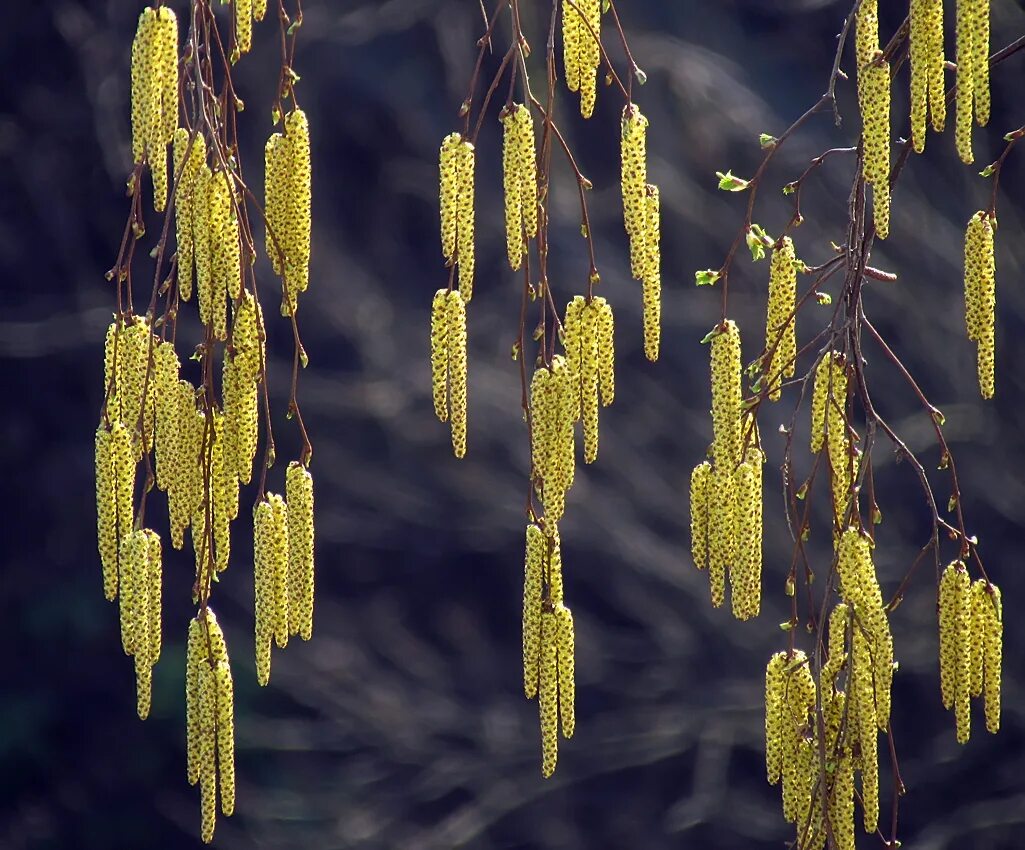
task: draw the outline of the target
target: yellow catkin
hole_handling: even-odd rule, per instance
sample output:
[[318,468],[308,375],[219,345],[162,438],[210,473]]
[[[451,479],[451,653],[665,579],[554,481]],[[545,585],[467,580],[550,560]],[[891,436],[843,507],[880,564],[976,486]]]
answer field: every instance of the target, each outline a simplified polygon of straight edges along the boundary
[[878,0],[863,0],[858,7],[855,26],[855,46],[859,88],[861,84],[861,73],[867,64],[871,62],[879,46],[878,17]]
[[931,53],[933,43],[930,18],[931,0],[911,0],[910,7],[910,102],[911,136],[915,152],[921,153],[925,146],[925,140]]
[[255,383],[260,379],[266,357],[262,312],[259,304],[250,292],[244,290],[235,315],[233,330],[232,343],[235,350],[235,359],[245,377]]
[[105,335],[104,352],[104,382],[103,386],[104,400],[104,406],[107,419],[111,422],[121,419],[122,411],[119,361],[118,354],[122,352],[123,340],[123,324],[116,319],[108,327]]
[[224,454],[225,434],[224,414],[220,411],[214,411],[212,418],[212,443],[210,447],[209,458],[210,492],[213,522],[215,563],[217,572],[222,572],[227,568],[230,558],[230,522],[237,516],[238,502],[238,486],[237,477],[227,467]]
[[204,844],[212,841],[216,823],[217,793],[217,740],[216,736],[217,718],[217,686],[215,674],[206,656],[199,665],[199,778],[201,793],[201,838]]
[[548,389],[552,373],[546,368],[540,367],[535,370],[531,380],[529,408],[530,416],[531,455],[533,477],[540,480],[542,487],[549,478],[549,464],[553,420],[549,413],[549,401],[552,396]]
[[205,138],[200,134],[190,135],[184,127],[175,131],[173,141],[173,163],[178,185],[175,201],[175,217],[177,248],[177,271],[178,291],[183,301],[191,300],[195,262],[195,248],[193,226],[193,197],[199,168],[206,159]]
[[825,434],[827,410],[837,404],[842,408],[846,406],[846,381],[833,381],[845,373],[840,355],[834,352],[827,352],[817,364],[814,381],[811,408],[810,448],[813,455],[819,453],[823,446]]
[[878,53],[871,63],[859,72],[859,86],[864,140],[863,173],[865,181],[873,187],[873,213],[877,236],[883,240],[888,236],[890,199],[889,188],[890,134],[890,72],[889,63],[879,58]]
[[158,63],[160,70],[161,124],[157,142],[160,157],[164,162],[163,166],[166,170],[166,146],[171,143],[175,131],[178,125],[179,82],[178,71],[178,53],[179,43],[178,22],[174,11],[166,5],[158,9]]
[[769,292],[767,310],[765,351],[770,355],[766,370],[769,380],[769,398],[774,401],[779,400],[783,378],[795,375],[796,349],[795,319],[794,314],[796,299],[796,260],[793,243],[790,237],[784,237],[780,246],[773,251],[770,266]]
[[869,644],[871,655],[875,718],[880,730],[885,731],[889,721],[893,660],[893,641],[872,559],[870,541],[855,528],[848,528],[841,537],[838,549],[838,567],[844,599],[855,608],[858,628]]
[[763,457],[760,449],[750,448],[744,461],[736,469],[736,555],[730,572],[732,612],[737,619],[746,620],[757,616],[760,610],[762,560],[762,471]]
[[265,201],[266,233],[265,246],[275,274],[281,276],[285,267],[283,259],[288,254],[287,237],[289,214],[289,174],[288,147],[282,134],[274,133],[269,138],[265,146]]
[[584,317],[587,304],[585,297],[577,295],[567,304],[562,329],[562,341],[564,346],[566,361],[572,376],[574,397],[573,406],[574,419],[579,420],[583,410],[583,396],[587,389],[583,381],[584,370],[585,348],[589,351],[592,341],[585,336]]
[[141,630],[149,625],[142,607],[145,603],[147,596],[139,592],[144,589],[147,545],[144,531],[139,530],[126,535],[122,538],[119,551],[120,582],[120,603],[119,607],[122,647],[126,655],[134,655],[140,644]]
[[698,464],[692,471],[690,482],[690,509],[691,553],[695,566],[699,569],[706,569],[708,564],[709,526],[709,492],[712,475],[712,466],[706,461]]
[[625,228],[630,240],[632,277],[641,279],[641,269],[648,224],[650,219],[646,198],[647,172],[646,161],[646,133],[648,121],[636,105],[631,104],[624,108],[621,126],[621,189],[623,204]]
[[536,524],[529,524],[526,529],[522,631],[523,657],[523,679],[525,696],[529,699],[537,695],[541,644],[541,618],[542,572],[547,550],[547,541],[541,529]]
[[989,53],[990,33],[990,0],[972,0],[970,9],[971,17],[971,51],[973,86],[973,94],[976,120],[979,126],[984,126],[988,123],[990,115]]
[[578,0],[578,6],[583,13],[578,29],[580,37],[580,93],[581,97],[580,108],[581,115],[586,119],[592,116],[595,104],[597,89],[597,72],[601,59],[601,52],[599,43],[601,22],[601,0]]
[[156,25],[156,12],[152,7],[146,7],[139,17],[131,53],[131,89],[132,149],[133,161],[137,163],[142,162],[145,155],[151,132],[150,117],[154,93],[160,90],[152,85],[158,78],[159,72],[155,62],[154,41]]
[[824,412],[827,452],[829,458],[834,509],[834,515],[842,527],[848,512],[851,498],[851,487],[854,480],[855,461],[852,456],[850,435],[846,417],[847,397],[847,372],[834,360],[830,379],[830,387]]
[[556,523],[563,515],[565,503],[565,494],[572,486],[575,474],[575,437],[573,425],[573,412],[574,396],[570,372],[565,358],[556,355],[552,360],[552,378],[547,388],[551,396],[548,407],[552,418],[550,456],[550,473],[545,482],[545,508],[551,520]]
[[571,610],[560,602],[556,605],[554,614],[557,636],[558,656],[557,660],[558,668],[559,710],[562,733],[565,738],[572,738],[575,728],[575,644],[574,623]]
[[152,433],[152,419],[154,400],[153,382],[147,380],[151,350],[151,336],[148,323],[142,317],[133,317],[123,330],[118,355],[118,382],[120,387],[122,418],[131,435],[135,459],[141,459],[144,445],[148,450]]
[[499,116],[503,127],[503,175],[504,205],[508,261],[512,269],[517,270],[521,266],[524,247],[523,232],[523,200],[521,196],[522,186],[518,145],[517,107],[516,106]]
[[711,371],[713,438],[713,470],[708,493],[709,515],[709,562],[712,603],[717,607],[723,602],[725,571],[733,562],[736,540],[736,470],[741,460],[741,344],[739,330],[733,320],[728,320],[713,337],[711,344]]
[[440,148],[439,159],[440,191],[440,212],[442,253],[447,262],[452,263],[455,258],[457,227],[457,214],[459,190],[459,169],[458,158],[461,134],[453,133],[445,137]]
[[1002,609],[1001,592],[997,586],[990,584],[987,593],[988,599],[980,606],[981,634],[983,645],[983,672],[986,728],[993,735],[999,730],[1001,709],[1001,676],[1003,639],[1002,634]]
[[558,635],[555,615],[550,611],[543,611],[541,617],[541,651],[539,681],[539,709],[542,744],[542,774],[546,779],[552,775],[556,767],[558,752]]
[[944,76],[945,65],[943,0],[926,0],[930,32],[928,93],[930,120],[934,131],[939,133],[944,131],[946,117],[946,92]]
[[[305,111],[296,108],[285,117],[285,137],[287,144],[288,178],[288,218],[285,229],[289,250],[287,272],[288,298],[294,311],[296,295],[308,289],[311,246],[311,159],[309,123]],[[285,312],[283,303],[282,315],[291,315]]]
[[132,531],[134,523],[134,498],[136,463],[133,457],[130,438],[128,430],[122,422],[118,421],[112,425],[110,436],[110,453],[115,481],[115,494],[118,540],[121,540]]
[[552,522],[547,525],[547,535],[543,552],[543,575],[547,590],[548,601],[553,605],[558,605],[564,601],[564,587],[560,536],[557,524]]
[[473,292],[475,257],[474,231],[475,225],[475,150],[473,144],[463,140],[457,153],[458,179],[458,195],[456,209],[458,278],[459,291],[464,301],[470,302]]
[[190,621],[187,641],[186,664],[186,685],[185,689],[186,703],[187,778],[190,785],[194,785],[199,781],[200,768],[201,736],[199,696],[200,682],[200,665],[205,662],[207,657],[205,636],[200,618],[196,617]]
[[975,96],[974,86],[975,82],[975,48],[973,42],[976,21],[974,11],[980,0],[956,0],[956,59],[957,63],[956,86],[955,144],[958,155],[965,164],[974,163],[974,156],[972,146],[972,113]]
[[598,418],[599,396],[598,328],[600,308],[593,300],[590,304],[586,304],[582,310],[581,333],[581,352],[579,368],[581,415],[584,439],[584,458],[586,463],[593,463],[597,458],[599,438]]
[[828,657],[822,668],[821,679],[824,688],[832,684],[846,662],[847,656],[845,649],[847,631],[850,617],[850,608],[845,602],[839,602],[834,608],[830,616],[828,630]]
[[266,15],[267,9],[267,0],[252,0],[253,10],[253,15],[256,21],[262,21]]
[[154,530],[146,529],[146,580],[148,628],[148,645],[146,659],[149,665],[153,666],[159,661],[162,644],[162,548],[160,536]]
[[98,547],[101,559],[104,594],[108,601],[115,600],[118,590],[118,558],[117,505],[114,468],[111,453],[111,437],[109,429],[101,423],[96,432],[95,441],[95,464],[97,515],[97,531]]
[[268,493],[267,497],[272,509],[272,520],[268,536],[270,572],[271,578],[270,583],[273,601],[273,632],[276,645],[283,649],[287,644],[289,635],[288,624],[288,566],[289,562],[287,508],[285,501],[280,495]]
[[517,149],[520,162],[518,169],[521,180],[520,196],[522,205],[524,230],[527,237],[532,238],[538,234],[538,179],[533,120],[530,109],[521,104],[516,111],[517,125]]
[[593,300],[598,306],[598,369],[599,387],[602,406],[608,406],[613,403],[615,394],[615,355],[614,332],[614,318],[611,305],[604,298],[598,297]]
[[[214,339],[225,340],[227,333],[227,298],[231,278],[238,273],[237,251],[232,252],[232,191],[224,172],[214,173],[208,185],[208,213],[207,222],[212,262],[212,278],[210,292],[209,320]],[[237,249],[237,221],[234,230],[234,244]]]
[[980,579],[972,584],[971,591],[971,625],[970,652],[970,697],[980,697],[983,691],[984,669],[983,659],[986,627],[986,612],[983,606],[987,604],[991,605],[985,580]]
[[956,690],[958,665],[956,632],[957,624],[957,617],[955,591],[957,561],[947,566],[941,577],[938,594],[939,654],[941,697],[944,708],[951,709],[954,704]]
[[211,191],[214,180],[209,167],[204,163],[198,168],[191,207],[196,273],[196,288],[200,320],[204,326],[210,327],[213,320],[215,296],[214,285],[214,262],[210,223],[210,207]]
[[660,346],[661,324],[660,217],[660,196],[658,187],[650,184],[646,187],[645,210],[647,219],[644,232],[645,258],[643,265],[642,286],[644,350],[647,359],[653,362],[658,359]]
[[432,303],[430,337],[432,390],[435,414],[440,421],[447,422],[449,417],[448,394],[448,323],[447,290],[443,288],[436,292]]
[[829,811],[830,823],[837,850],[855,850],[854,807],[854,768],[853,759],[848,748],[844,748],[837,761],[834,769],[832,789],[829,800]]
[[939,592],[939,626],[941,695],[945,707],[954,709],[957,739],[959,743],[966,744],[970,736],[970,699],[972,683],[972,646],[973,632],[972,615],[973,611],[971,584],[964,562],[954,560],[944,571],[941,577]]
[[266,686],[269,680],[271,659],[271,641],[273,637],[275,624],[275,602],[273,584],[274,559],[273,542],[274,509],[266,499],[258,502],[254,508],[254,566],[255,588],[255,660],[258,684]]
[[810,727],[809,714],[815,708],[816,690],[807,659],[803,652],[797,650],[787,663],[784,678],[784,694],[781,727],[781,771],[783,782],[782,792],[784,817],[790,822],[796,822],[810,810],[809,757],[812,744],[805,735]]
[[228,817],[234,813],[235,801],[234,738],[234,691],[230,665],[226,662],[218,662],[215,668],[217,707],[217,749],[221,812]]
[[984,211],[979,211],[969,220],[966,230],[964,254],[965,264],[964,282],[966,327],[969,339],[977,342],[977,369],[980,392],[983,398],[992,398],[995,390],[995,312],[996,308],[994,235],[995,223]]
[[304,641],[312,637],[314,594],[314,499],[313,480],[309,470],[300,464],[294,462],[289,465],[286,475],[286,493],[289,561],[288,572],[288,614],[290,635],[298,634]]
[[448,292],[447,301],[446,335],[448,355],[448,384],[453,452],[457,458],[462,458],[466,455],[467,441],[467,347],[466,308],[463,296],[459,290]]
[[851,695],[857,706],[857,727],[855,731],[860,745],[863,818],[863,825],[866,832],[871,833],[877,829],[879,810],[877,720],[875,711],[871,649],[860,629],[854,628],[852,640]]
[[786,653],[778,652],[771,657],[766,667],[765,682],[765,743],[767,779],[772,785],[779,782],[782,769],[782,733],[784,718],[784,702],[786,690],[786,681],[785,674],[787,666]]
[[563,0],[562,8],[563,65],[568,89],[572,92],[579,91],[581,83],[581,46],[583,25],[577,9],[567,0]]
[[245,54],[249,52],[252,46],[253,0],[233,0],[235,16],[235,27],[236,43],[239,54]]

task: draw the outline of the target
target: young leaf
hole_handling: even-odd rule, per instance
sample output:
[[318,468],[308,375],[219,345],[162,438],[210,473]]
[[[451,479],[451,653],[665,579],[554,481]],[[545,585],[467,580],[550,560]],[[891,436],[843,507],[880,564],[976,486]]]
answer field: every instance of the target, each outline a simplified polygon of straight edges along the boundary
[[719,179],[718,188],[721,190],[735,192],[743,191],[748,188],[749,181],[743,179],[735,176],[729,170],[725,173],[717,171],[716,175]]

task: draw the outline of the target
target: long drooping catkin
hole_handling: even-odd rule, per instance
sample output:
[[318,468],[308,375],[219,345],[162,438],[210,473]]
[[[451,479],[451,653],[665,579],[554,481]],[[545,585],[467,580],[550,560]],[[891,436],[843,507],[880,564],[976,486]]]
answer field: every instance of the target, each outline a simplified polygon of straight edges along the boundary
[[551,776],[556,767],[558,752],[558,686],[558,628],[555,615],[550,611],[543,611],[541,615],[541,652],[539,678],[539,709],[542,743],[542,775],[547,778]]
[[453,450],[456,457],[461,458],[465,457],[467,446],[467,346],[466,307],[464,298],[459,290],[453,290],[448,295],[446,339],[448,351],[448,381]]
[[289,465],[286,475],[286,490],[289,562],[288,571],[288,614],[290,635],[299,634],[303,640],[309,640],[312,635],[314,595],[314,503],[313,480],[309,470],[301,464],[293,462]]
[[747,451],[745,459],[736,469],[736,554],[730,571],[732,612],[737,619],[746,620],[757,616],[760,610],[762,559],[762,473],[763,455],[760,449],[752,448]]
[[201,760],[200,703],[200,665],[206,661],[206,643],[202,623],[197,616],[190,621],[187,641],[185,694],[186,700],[187,777],[190,785],[195,785],[199,780]]
[[560,722],[563,736],[570,739],[573,735],[575,728],[575,640],[573,616],[569,608],[560,602],[555,607],[554,615],[556,630]]
[[785,653],[779,651],[771,657],[766,667],[765,682],[765,742],[767,778],[770,783],[775,784],[779,781],[782,769],[782,732],[784,720],[784,704],[786,689],[786,678],[787,658]]
[[[584,462],[591,463],[596,459],[598,448],[598,418],[599,396],[602,370],[611,372],[612,366],[609,354],[602,350],[602,345],[612,345],[602,327],[606,315],[611,323],[611,310],[604,298],[595,298],[588,302],[581,296],[577,296],[567,305],[564,326],[564,337],[567,365],[572,397],[569,402],[574,419],[582,419],[584,439]],[[606,385],[611,384],[611,379],[606,376]]]
[[624,109],[621,128],[621,190],[623,202],[625,228],[630,240],[632,277],[640,280],[647,237],[647,230],[650,219],[646,199],[647,174],[646,161],[646,130],[649,122],[636,105],[629,105]]
[[565,358],[557,355],[552,361],[552,368],[539,367],[532,378],[530,398],[530,413],[533,469],[535,476],[541,480],[543,487],[543,499],[547,518],[557,523],[564,513],[566,493],[572,485],[575,471],[574,436],[574,411],[579,403],[573,389],[572,374]]
[[237,221],[233,226],[232,191],[224,172],[217,172],[212,175],[207,188],[207,225],[209,232],[211,259],[210,309],[209,316],[213,336],[219,340],[225,339],[227,334],[227,301],[230,277],[239,278]]
[[156,417],[156,468],[157,486],[167,492],[173,486],[179,455],[180,426],[177,387],[179,376],[180,364],[173,345],[169,342],[161,342],[156,347],[154,354],[154,369],[151,379],[154,385]]
[[954,561],[946,567],[940,579],[938,615],[939,619],[940,672],[941,694],[944,707],[955,710],[956,731],[959,743],[966,743],[970,734],[970,720],[969,707],[972,673],[973,608],[971,582],[963,561]]
[[288,251],[287,241],[289,192],[288,183],[290,179],[289,174],[288,148],[283,135],[278,132],[270,136],[265,146],[265,201],[266,233],[265,246],[275,274],[282,276]]
[[971,164],[974,160],[972,145],[972,111],[975,100],[975,75],[974,71],[975,49],[973,43],[975,24],[974,8],[981,0],[956,0],[956,53],[957,65],[956,88],[955,144],[959,156],[964,163]]
[[98,547],[101,559],[104,594],[108,601],[114,600],[118,592],[118,557],[117,504],[115,488],[115,475],[111,452],[111,437],[109,429],[101,423],[96,432],[95,441],[95,465],[97,512],[97,529]]
[[[252,44],[253,6],[253,0],[233,0],[235,19],[236,45],[239,54],[246,54],[250,51]],[[233,56],[233,61],[237,58]]]
[[269,493],[254,507],[254,537],[256,632],[256,665],[259,685],[267,685],[270,672],[270,645],[272,638],[281,648],[288,644],[288,567],[289,563],[287,509],[284,501],[280,495]]
[[115,497],[117,520],[117,534],[120,542],[125,536],[131,533],[134,523],[134,498],[136,463],[133,456],[129,431],[121,421],[115,421],[110,430],[110,453],[115,482]]
[[968,338],[977,343],[977,369],[980,392],[983,398],[992,398],[995,390],[995,264],[994,233],[996,221],[985,212],[980,210],[969,220],[966,230],[964,250],[964,269],[965,315]]
[[881,54],[877,54],[869,64],[859,72],[859,91],[863,124],[864,149],[863,166],[864,180],[873,187],[873,213],[877,236],[883,240],[888,236],[890,203],[889,184],[890,139],[890,67],[888,62],[880,58]]
[[306,113],[300,109],[295,109],[284,118],[285,138],[288,146],[289,180],[289,219],[286,226],[286,237],[289,247],[290,274],[287,282],[290,290],[289,298],[293,298],[291,291],[304,292],[308,289],[311,248],[311,194],[312,178],[309,123]]
[[204,326],[210,327],[214,320],[215,307],[213,242],[211,237],[210,216],[211,193],[214,179],[209,167],[204,162],[198,169],[191,203],[192,225],[195,257],[197,298],[200,320]]
[[643,244],[642,280],[642,294],[644,349],[647,359],[654,362],[658,359],[660,347],[661,323],[660,194],[657,186],[648,183],[646,187],[645,206],[646,219],[643,236],[638,241]]
[[525,695],[529,699],[537,695],[538,687],[541,644],[541,610],[543,567],[547,550],[547,541],[542,530],[536,524],[530,523],[526,529],[522,630],[523,656],[523,678]]
[[691,553],[695,566],[699,569],[706,569],[708,564],[709,528],[709,494],[712,471],[711,465],[706,461],[698,464],[692,471],[690,483],[690,509]]
[[448,340],[448,313],[447,290],[443,288],[436,292],[432,303],[430,337],[432,384],[432,391],[435,414],[440,421],[447,422],[449,417],[448,392],[448,361],[449,357]]
[[525,244],[524,237],[534,237],[537,232],[537,174],[532,117],[528,108],[522,104],[515,104],[500,117],[503,124],[503,178],[505,197],[505,214],[508,258],[511,268],[516,270],[521,267]]
[[206,148],[204,136],[199,133],[191,136],[185,128],[175,130],[173,141],[173,165],[175,175],[180,175],[175,200],[175,215],[177,250],[177,271],[178,291],[183,301],[191,300],[195,259],[195,246],[193,224],[193,198],[199,169],[206,159]]
[[945,121],[945,94],[943,86],[944,51],[943,46],[943,0],[911,0],[910,14],[911,104],[911,134],[915,151],[921,153],[925,148],[926,116],[928,110],[934,131],[942,132]]
[[572,92],[578,92],[580,88],[582,72],[581,63],[581,46],[583,25],[577,9],[567,0],[562,1],[562,11],[563,66],[568,89]]
[[765,349],[769,358],[766,368],[769,382],[769,398],[774,401],[780,398],[783,378],[795,375],[796,353],[796,318],[794,314],[796,299],[796,259],[792,239],[787,235],[773,252],[770,267],[769,293],[767,309]]
[[1000,588],[993,584],[988,584],[975,594],[976,603],[973,620],[978,623],[976,639],[982,642],[983,689],[985,703],[985,715],[987,730],[994,734],[999,730],[1001,709],[1002,647],[1002,604]]

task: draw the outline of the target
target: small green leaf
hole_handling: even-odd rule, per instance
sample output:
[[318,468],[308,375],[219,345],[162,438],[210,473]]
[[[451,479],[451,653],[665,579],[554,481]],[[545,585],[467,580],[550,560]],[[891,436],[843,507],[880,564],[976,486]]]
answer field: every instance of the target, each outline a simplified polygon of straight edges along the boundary
[[784,185],[782,191],[784,195],[788,196],[792,194],[796,191],[797,182],[792,182]]
[[290,24],[292,25],[289,26],[286,34],[291,37],[298,29],[302,25],[301,17]]
[[718,188],[721,190],[735,192],[743,191],[749,187],[749,181],[743,179],[735,176],[729,170],[725,173],[717,171],[716,175],[719,179]]
[[934,408],[932,411],[932,415],[933,419],[938,426],[942,427],[945,423],[945,417],[939,409]]
[[829,293],[821,292],[816,292],[815,295],[818,304],[822,306],[829,306],[832,302],[832,298]]
[[993,175],[997,169],[997,163],[994,162],[986,166],[983,170],[979,172],[980,176],[985,177],[989,177]]
[[753,261],[758,261],[765,258],[765,247],[772,244],[772,240],[767,235],[761,226],[753,222],[751,226],[747,231],[745,235],[746,243],[751,253]]
[[779,139],[769,134],[763,133],[759,137],[760,148],[767,149],[775,147]]
[[714,327],[701,341],[702,345],[710,343],[713,338],[721,333],[718,327]]
[[695,282],[697,286],[711,286],[717,283],[721,276],[720,270],[707,269],[695,272]]
[[638,82],[638,84],[643,86],[647,80],[647,75],[642,69],[635,65],[633,69],[634,75]]
[[794,625],[789,621],[784,621],[779,624],[779,627],[782,631],[787,632],[791,631]]
[[798,500],[803,500],[806,498],[808,487],[808,483],[806,480],[797,491],[795,495]]

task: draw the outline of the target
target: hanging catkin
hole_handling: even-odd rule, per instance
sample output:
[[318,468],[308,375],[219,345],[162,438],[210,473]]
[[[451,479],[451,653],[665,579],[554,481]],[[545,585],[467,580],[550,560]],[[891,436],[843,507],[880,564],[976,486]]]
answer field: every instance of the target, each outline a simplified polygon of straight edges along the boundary
[[792,239],[787,235],[773,252],[770,264],[769,292],[767,309],[765,350],[769,359],[766,369],[770,386],[769,397],[773,402],[780,399],[782,382],[785,377],[791,377],[795,374],[796,354],[795,312],[796,296],[796,260]]
[[286,491],[289,563],[288,568],[288,608],[289,632],[292,636],[297,634],[304,640],[309,640],[312,635],[314,595],[314,502],[313,479],[308,469],[299,463],[294,462],[289,465],[286,475]]

